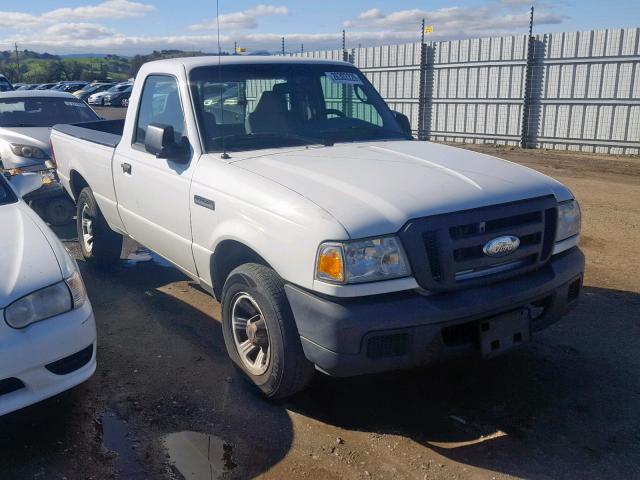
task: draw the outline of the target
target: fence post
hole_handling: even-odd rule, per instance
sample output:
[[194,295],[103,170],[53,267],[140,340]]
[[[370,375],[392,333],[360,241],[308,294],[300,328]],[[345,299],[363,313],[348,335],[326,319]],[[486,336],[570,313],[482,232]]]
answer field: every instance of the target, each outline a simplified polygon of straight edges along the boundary
[[[525,87],[522,113],[521,134],[521,139],[520,144],[521,148],[529,148],[529,139],[531,135],[531,119],[534,68],[535,50],[535,41],[532,33],[533,25],[534,8],[532,5],[530,14],[529,33],[528,37],[527,56],[525,74]],[[536,130],[539,127],[535,125]]]
[[417,135],[419,140],[427,140],[425,133],[425,109],[426,97],[425,93],[426,73],[426,47],[424,39],[425,20],[423,17],[421,25],[420,61],[419,80],[418,116],[418,120]]

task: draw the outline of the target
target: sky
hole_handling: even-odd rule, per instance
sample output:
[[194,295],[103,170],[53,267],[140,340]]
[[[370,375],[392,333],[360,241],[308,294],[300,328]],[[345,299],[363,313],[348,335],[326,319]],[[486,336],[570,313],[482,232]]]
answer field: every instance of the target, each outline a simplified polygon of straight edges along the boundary
[[[527,33],[530,5],[536,5],[534,33],[584,30],[604,28],[640,27],[640,0],[448,0],[417,1],[409,0],[381,1],[365,0],[275,1],[220,0],[220,41],[223,50],[232,50],[235,42],[249,50],[278,51],[281,47],[281,36],[285,36],[285,50],[293,51],[320,49],[341,48],[341,30],[346,29],[347,47],[413,42],[419,40],[421,18],[435,29],[427,40],[438,40]],[[198,50],[208,52],[217,52],[216,0],[21,0],[0,2],[0,50],[12,49],[15,42],[22,49],[61,54],[78,53],[112,53],[130,55],[164,49]]]

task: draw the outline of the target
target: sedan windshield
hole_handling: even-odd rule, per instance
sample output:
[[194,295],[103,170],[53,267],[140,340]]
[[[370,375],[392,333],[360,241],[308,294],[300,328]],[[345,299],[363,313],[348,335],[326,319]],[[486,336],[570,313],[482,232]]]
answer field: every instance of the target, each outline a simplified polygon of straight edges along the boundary
[[407,138],[391,111],[363,74],[352,66],[332,64],[283,63],[278,64],[226,65],[218,67],[203,67],[191,71],[190,82],[202,134],[205,139],[208,151],[261,149],[308,143],[332,144],[338,142],[370,141]]
[[0,127],[50,127],[56,124],[71,124],[98,120],[100,118],[83,102],[73,98],[51,97],[12,97],[10,98],[0,98]]
[[127,90],[133,87],[129,84],[119,84],[112,87],[107,90],[108,93],[119,93]]

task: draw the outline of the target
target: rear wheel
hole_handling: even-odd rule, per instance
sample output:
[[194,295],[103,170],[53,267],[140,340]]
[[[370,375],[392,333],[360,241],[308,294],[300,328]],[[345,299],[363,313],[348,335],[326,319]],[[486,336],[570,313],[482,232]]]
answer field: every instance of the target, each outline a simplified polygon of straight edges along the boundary
[[242,265],[231,272],[225,283],[222,294],[223,333],[227,350],[232,360],[249,380],[259,388],[268,398],[283,398],[294,394],[305,388],[313,376],[314,368],[304,355],[293,316],[285,294],[282,279],[271,269],[263,265],[251,263]]
[[112,265],[118,262],[121,254],[123,240],[122,236],[112,231],[101,213],[93,195],[89,187],[85,187],[79,194],[77,204],[77,235],[83,256],[88,262],[100,267],[104,267]]

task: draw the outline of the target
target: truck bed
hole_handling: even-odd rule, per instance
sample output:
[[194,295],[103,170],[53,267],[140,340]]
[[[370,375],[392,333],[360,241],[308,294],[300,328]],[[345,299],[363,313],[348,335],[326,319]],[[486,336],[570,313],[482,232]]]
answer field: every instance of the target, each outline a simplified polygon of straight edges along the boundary
[[124,119],[119,120],[102,120],[91,122],[87,122],[76,124],[57,124],[52,129],[79,139],[109,147],[114,148],[118,145],[122,137],[124,126]]
[[97,203],[103,215],[112,228],[118,230],[123,228],[117,209],[117,204],[112,174],[112,163],[115,150],[121,140],[124,127],[124,120],[107,120],[68,125],[64,124],[58,124],[53,127],[50,138],[57,165],[57,170],[60,181],[70,195],[76,200],[79,193],[78,184],[72,185],[73,179],[90,185]]

